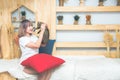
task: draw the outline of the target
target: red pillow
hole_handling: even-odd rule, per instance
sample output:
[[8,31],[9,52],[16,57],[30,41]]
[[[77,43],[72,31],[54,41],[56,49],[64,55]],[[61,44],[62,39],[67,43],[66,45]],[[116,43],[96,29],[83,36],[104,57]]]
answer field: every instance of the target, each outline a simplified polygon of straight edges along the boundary
[[46,70],[54,68],[60,65],[65,62],[64,60],[51,55],[46,54],[42,53],[41,54],[37,54],[33,56],[30,57],[21,63],[21,65],[29,67],[31,67],[36,70],[36,71],[40,73],[46,71]]

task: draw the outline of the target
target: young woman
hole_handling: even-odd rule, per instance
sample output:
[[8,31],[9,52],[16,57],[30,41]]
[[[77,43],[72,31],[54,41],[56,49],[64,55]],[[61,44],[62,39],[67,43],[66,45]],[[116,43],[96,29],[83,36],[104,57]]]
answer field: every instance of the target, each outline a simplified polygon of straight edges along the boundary
[[[39,35],[39,37],[38,37],[34,35],[33,34],[33,27],[30,21],[28,20],[23,20],[20,25],[19,32],[18,30],[19,43],[22,53],[20,59],[20,63],[32,56],[39,53],[38,50],[41,44],[43,36],[45,29],[46,24],[42,24],[41,27],[41,31]],[[49,79],[51,75],[51,71],[50,70],[42,73],[37,73],[34,69],[26,67],[25,66],[23,71],[26,73],[36,75],[34,74],[38,75],[38,80],[49,80]]]

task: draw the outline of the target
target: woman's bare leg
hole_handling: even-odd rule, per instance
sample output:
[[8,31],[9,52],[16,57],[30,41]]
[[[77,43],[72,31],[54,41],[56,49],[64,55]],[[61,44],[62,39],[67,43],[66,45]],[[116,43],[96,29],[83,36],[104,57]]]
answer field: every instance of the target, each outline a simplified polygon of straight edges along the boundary
[[42,73],[39,74],[38,79],[39,80],[50,80],[50,78],[52,74],[53,70],[50,70],[46,71]]
[[51,74],[52,76],[53,69],[45,71],[46,72],[41,73],[37,73],[34,69],[27,67],[25,67],[23,71],[26,73],[34,75],[38,75],[38,80],[50,80]]
[[29,67],[25,67],[23,71],[26,73],[35,75],[38,74],[35,70]]

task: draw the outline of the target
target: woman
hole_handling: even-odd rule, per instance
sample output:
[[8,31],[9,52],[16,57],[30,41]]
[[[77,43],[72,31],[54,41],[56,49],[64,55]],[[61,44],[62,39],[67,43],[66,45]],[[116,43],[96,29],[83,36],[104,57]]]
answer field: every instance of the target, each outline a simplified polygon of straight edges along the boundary
[[[38,50],[41,45],[42,40],[45,29],[46,24],[42,24],[41,27],[41,31],[39,35],[39,37],[38,37],[34,35],[33,34],[33,28],[31,22],[28,20],[23,20],[20,25],[19,32],[18,30],[19,43],[22,53],[20,60],[20,64],[21,63],[25,60],[26,60],[30,57],[36,54],[38,54]],[[51,75],[50,70],[42,73],[37,73],[34,69],[26,67],[25,66],[23,71],[26,73],[36,75],[34,74],[38,75],[38,80],[49,80],[49,79]]]

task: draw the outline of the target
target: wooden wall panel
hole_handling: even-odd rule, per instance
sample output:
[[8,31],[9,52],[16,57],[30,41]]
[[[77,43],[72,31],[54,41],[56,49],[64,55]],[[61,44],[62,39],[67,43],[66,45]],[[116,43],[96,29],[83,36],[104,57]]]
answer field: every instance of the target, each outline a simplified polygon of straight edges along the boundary
[[0,5],[0,24],[11,24],[11,12],[15,10],[21,6],[22,5],[24,5],[35,12],[36,16],[36,21],[40,21],[44,22],[48,24],[50,30],[51,22],[51,15],[50,17],[51,13],[51,1],[49,0],[9,0],[11,1],[7,0],[1,0]]
[[[36,16],[36,21],[41,21],[47,23],[49,27],[50,30],[51,28],[50,29],[51,25],[51,1],[53,0],[0,0],[0,27],[3,23],[4,25],[7,24],[11,24],[11,12],[15,10],[22,5],[24,5],[35,12]],[[16,79],[12,77],[7,73],[0,73],[0,80],[14,80]],[[6,56],[6,53],[2,54],[4,55],[5,54]],[[12,56],[15,56],[15,55],[12,54]],[[7,57],[10,58],[11,56]]]

